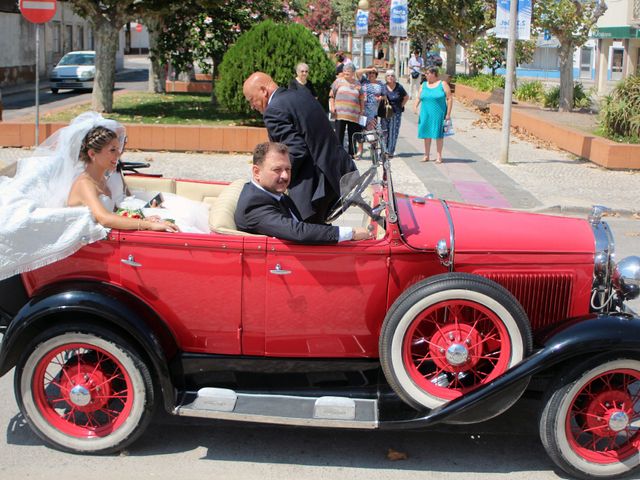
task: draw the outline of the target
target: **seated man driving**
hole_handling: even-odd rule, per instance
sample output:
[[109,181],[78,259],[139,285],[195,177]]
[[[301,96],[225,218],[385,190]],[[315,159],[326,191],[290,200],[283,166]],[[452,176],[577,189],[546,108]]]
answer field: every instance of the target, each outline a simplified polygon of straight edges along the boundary
[[338,227],[325,224],[317,224],[300,221],[301,215],[292,200],[285,194],[291,178],[291,167],[287,145],[267,142],[257,145],[253,153],[252,180],[245,185],[240,195],[235,213],[235,222],[238,229],[249,233],[262,234],[301,243],[334,243],[351,240],[361,240],[371,238],[371,233],[365,228]]

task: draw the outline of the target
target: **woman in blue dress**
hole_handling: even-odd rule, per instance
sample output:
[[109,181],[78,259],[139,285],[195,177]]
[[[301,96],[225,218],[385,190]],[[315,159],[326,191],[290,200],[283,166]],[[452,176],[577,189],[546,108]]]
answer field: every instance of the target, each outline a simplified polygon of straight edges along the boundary
[[426,80],[422,85],[419,96],[416,100],[414,107],[414,112],[418,114],[418,106],[420,109],[418,124],[418,138],[424,139],[424,154],[423,161],[429,161],[430,155],[431,139],[436,139],[436,148],[437,154],[435,163],[442,163],[442,155],[444,131],[444,124],[445,120],[450,120],[452,104],[451,92],[448,84],[438,78],[438,68],[434,66],[427,68],[426,75]]

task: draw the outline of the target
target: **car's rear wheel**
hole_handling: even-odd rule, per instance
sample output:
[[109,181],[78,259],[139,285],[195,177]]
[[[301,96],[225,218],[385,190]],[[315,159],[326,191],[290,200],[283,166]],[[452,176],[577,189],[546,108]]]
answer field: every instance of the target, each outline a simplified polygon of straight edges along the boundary
[[581,363],[560,375],[551,388],[541,415],[539,427],[542,442],[549,455],[558,466],[571,475],[583,479],[602,478],[613,478],[627,475],[636,470],[640,464],[640,361],[630,358],[621,358],[606,354]]
[[531,350],[531,331],[526,314],[515,298],[505,289],[494,282],[479,276],[461,273],[450,273],[436,276],[415,285],[398,298],[388,313],[382,328],[380,339],[380,355],[382,368],[390,385],[405,402],[417,409],[434,408],[491,381],[522,360]]
[[45,441],[56,448],[75,453],[109,453],[120,450],[133,441],[143,432],[150,419],[154,405],[153,383],[148,368],[132,347],[120,337],[105,329],[92,326],[71,325],[54,327],[40,334],[25,351],[17,365],[15,376],[15,391],[20,410],[34,431]]
[[57,88],[51,88],[51,92],[54,94],[57,94],[59,91],[59,89]]

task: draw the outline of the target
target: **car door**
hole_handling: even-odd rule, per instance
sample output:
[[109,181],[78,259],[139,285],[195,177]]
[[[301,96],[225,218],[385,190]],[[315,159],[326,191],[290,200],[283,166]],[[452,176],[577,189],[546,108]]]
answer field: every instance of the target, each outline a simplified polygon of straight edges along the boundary
[[330,357],[350,357],[377,356],[379,330],[385,314],[389,259],[389,245],[387,239],[346,242],[335,245],[303,245],[270,238],[267,240],[265,274],[265,354],[271,356]]
[[143,300],[163,319],[173,333],[183,351],[207,353],[232,354],[241,354],[241,289],[243,237],[237,236],[131,231],[121,233],[121,276],[123,287]]

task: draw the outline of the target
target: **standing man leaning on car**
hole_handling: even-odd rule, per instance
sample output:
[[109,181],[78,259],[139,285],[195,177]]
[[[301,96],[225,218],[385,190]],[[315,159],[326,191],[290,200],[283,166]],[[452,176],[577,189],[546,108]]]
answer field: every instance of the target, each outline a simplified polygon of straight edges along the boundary
[[262,72],[255,72],[244,82],[243,93],[252,108],[262,113],[270,140],[287,145],[291,162],[291,176],[289,188],[289,194],[296,205],[301,215],[300,220],[317,223],[324,223],[330,209],[339,197],[340,191],[340,180],[343,175],[356,169],[354,162],[340,144],[324,110],[320,104],[306,89],[290,90],[278,87],[270,76]]
[[301,221],[301,214],[292,201],[285,193],[290,182],[292,170],[287,146],[281,143],[264,142],[256,146],[253,155],[252,180],[244,186],[239,198],[234,216],[237,229],[251,233],[262,234],[303,243],[334,243],[351,240],[361,240],[371,238],[371,232],[365,228],[340,227]]

